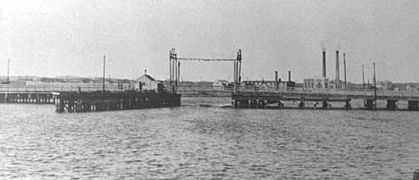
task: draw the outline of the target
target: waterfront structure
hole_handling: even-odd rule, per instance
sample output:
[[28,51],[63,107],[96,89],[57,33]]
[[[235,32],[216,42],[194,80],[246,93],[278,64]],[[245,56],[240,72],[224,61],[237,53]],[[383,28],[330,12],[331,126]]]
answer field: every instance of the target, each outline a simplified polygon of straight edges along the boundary
[[15,103],[34,104],[53,104],[56,102],[58,93],[46,92],[2,92],[4,93],[0,93],[0,103]]
[[295,88],[296,83],[292,81],[280,81],[282,80],[277,81],[273,81],[257,80],[248,80],[246,81],[242,81],[241,86],[242,88],[247,89],[254,89],[259,90],[257,89],[264,90],[285,90],[291,88]]
[[176,92],[179,84],[180,76],[180,61],[193,61],[214,62],[222,62],[220,61],[229,62],[233,62],[234,66],[233,67],[233,91],[237,91],[241,81],[241,70],[242,56],[241,49],[237,50],[237,55],[235,59],[231,58],[218,58],[214,59],[210,58],[198,58],[178,57],[177,54],[174,48],[171,48],[173,49],[169,51],[169,67],[170,71],[169,90],[171,92]]
[[146,74],[144,74],[135,80],[135,90],[138,91],[149,91],[162,92],[163,90],[163,82],[155,79],[151,76],[145,73]]
[[238,91],[232,94],[232,103],[235,108],[267,108],[268,105],[276,104],[276,108],[283,108],[283,102],[288,101],[299,102],[298,108],[304,108],[307,101],[316,102],[322,102],[321,108],[326,109],[330,107],[330,102],[345,102],[344,109],[351,109],[351,105],[350,103],[352,99],[359,99],[364,100],[365,109],[370,110],[376,110],[375,105],[375,100],[383,100],[387,102],[386,110],[398,110],[397,101],[407,101],[408,105],[408,110],[415,111],[419,111],[419,94],[417,93],[413,94],[409,92],[402,93],[397,91],[377,91],[375,94],[372,90],[368,92],[364,91],[344,91],[340,90],[330,91],[277,91],[274,92],[270,91],[247,91]]
[[139,109],[148,108],[171,107],[180,106],[181,102],[180,103],[181,98],[180,94],[173,93],[169,92],[160,92],[158,93],[153,91],[135,92],[137,91],[115,92],[103,92],[100,91],[96,92],[62,92],[57,95],[56,112],[88,112],[101,111],[120,110]]

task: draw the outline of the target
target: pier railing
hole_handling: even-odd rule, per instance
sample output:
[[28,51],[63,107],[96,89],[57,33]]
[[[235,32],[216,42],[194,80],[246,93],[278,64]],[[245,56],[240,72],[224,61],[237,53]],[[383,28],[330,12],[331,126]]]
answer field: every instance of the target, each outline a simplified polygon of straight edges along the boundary
[[[83,91],[88,92],[99,91],[103,90],[103,88],[102,84],[98,83],[53,83],[49,84],[38,84],[34,85],[16,84],[0,84],[0,92],[74,92]],[[126,86],[122,86],[115,83],[111,83],[113,84],[105,84],[105,90],[108,91],[118,92],[119,91],[132,90],[133,88]]]
[[325,89],[308,90],[296,89],[277,89],[279,90],[271,89],[257,89],[251,90],[247,89],[242,89],[235,94],[241,94],[263,96],[285,96],[298,98],[311,97],[311,98],[318,97],[318,98],[327,97],[330,99],[371,99],[373,98],[389,100],[389,99],[402,100],[419,100],[419,92],[415,91],[401,91],[381,90],[377,90],[376,97],[373,90],[347,90]]

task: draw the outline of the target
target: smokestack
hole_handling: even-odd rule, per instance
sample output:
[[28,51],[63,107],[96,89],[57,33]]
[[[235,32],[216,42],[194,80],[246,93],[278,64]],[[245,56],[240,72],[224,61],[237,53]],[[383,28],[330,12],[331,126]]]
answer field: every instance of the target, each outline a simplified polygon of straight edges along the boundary
[[322,51],[323,57],[323,78],[326,78],[326,50],[327,49],[323,48],[323,53]]
[[346,57],[345,53],[343,53],[344,61],[344,76],[345,90],[347,88],[347,84],[346,69]]
[[288,71],[288,82],[291,82],[291,71]]
[[336,54],[336,80],[335,78],[336,82],[336,88],[339,88],[340,86],[340,78],[339,63],[339,52],[337,49]]
[[275,85],[277,89],[279,85],[278,78],[278,71],[275,71]]

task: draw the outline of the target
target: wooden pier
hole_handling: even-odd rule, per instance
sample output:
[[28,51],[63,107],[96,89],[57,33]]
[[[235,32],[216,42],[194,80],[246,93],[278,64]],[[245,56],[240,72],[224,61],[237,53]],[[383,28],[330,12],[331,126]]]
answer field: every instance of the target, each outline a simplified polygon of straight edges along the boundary
[[330,102],[345,102],[344,109],[351,109],[351,99],[360,99],[364,100],[365,109],[369,110],[373,110],[377,109],[376,100],[383,100],[387,101],[386,110],[398,110],[397,103],[399,101],[408,101],[408,110],[415,111],[419,111],[419,93],[392,91],[380,91],[375,95],[374,93],[367,91],[336,91],[338,90],[330,91],[294,91],[286,90],[284,91],[237,91],[232,93],[232,103],[234,108],[267,108],[269,105],[276,104],[277,108],[284,108],[284,101],[295,101],[299,102],[298,107],[302,109],[305,107],[305,102],[309,101],[314,102],[321,102],[320,108],[327,109],[330,107]]
[[128,91],[126,92],[64,92],[60,93],[57,97],[58,100],[56,104],[56,112],[90,112],[99,111],[122,110],[136,109],[149,108],[170,107],[181,106],[180,98],[181,98],[180,94],[164,92],[159,93],[151,92],[144,92]]
[[0,103],[16,103],[37,104],[55,104],[57,98],[56,95],[58,94],[51,92],[1,92],[0,95]]

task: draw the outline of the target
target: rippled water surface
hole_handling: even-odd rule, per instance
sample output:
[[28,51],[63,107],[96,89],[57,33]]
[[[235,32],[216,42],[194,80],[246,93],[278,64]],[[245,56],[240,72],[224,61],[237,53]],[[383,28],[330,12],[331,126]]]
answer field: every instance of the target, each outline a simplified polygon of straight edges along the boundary
[[266,110],[238,109],[199,106],[200,103],[217,105],[228,103],[230,99],[192,98],[184,98],[182,107],[74,114],[54,114],[55,107],[47,105],[0,105],[0,179],[16,178],[21,179],[412,179],[414,169],[419,168],[419,112],[355,111],[291,110]]

